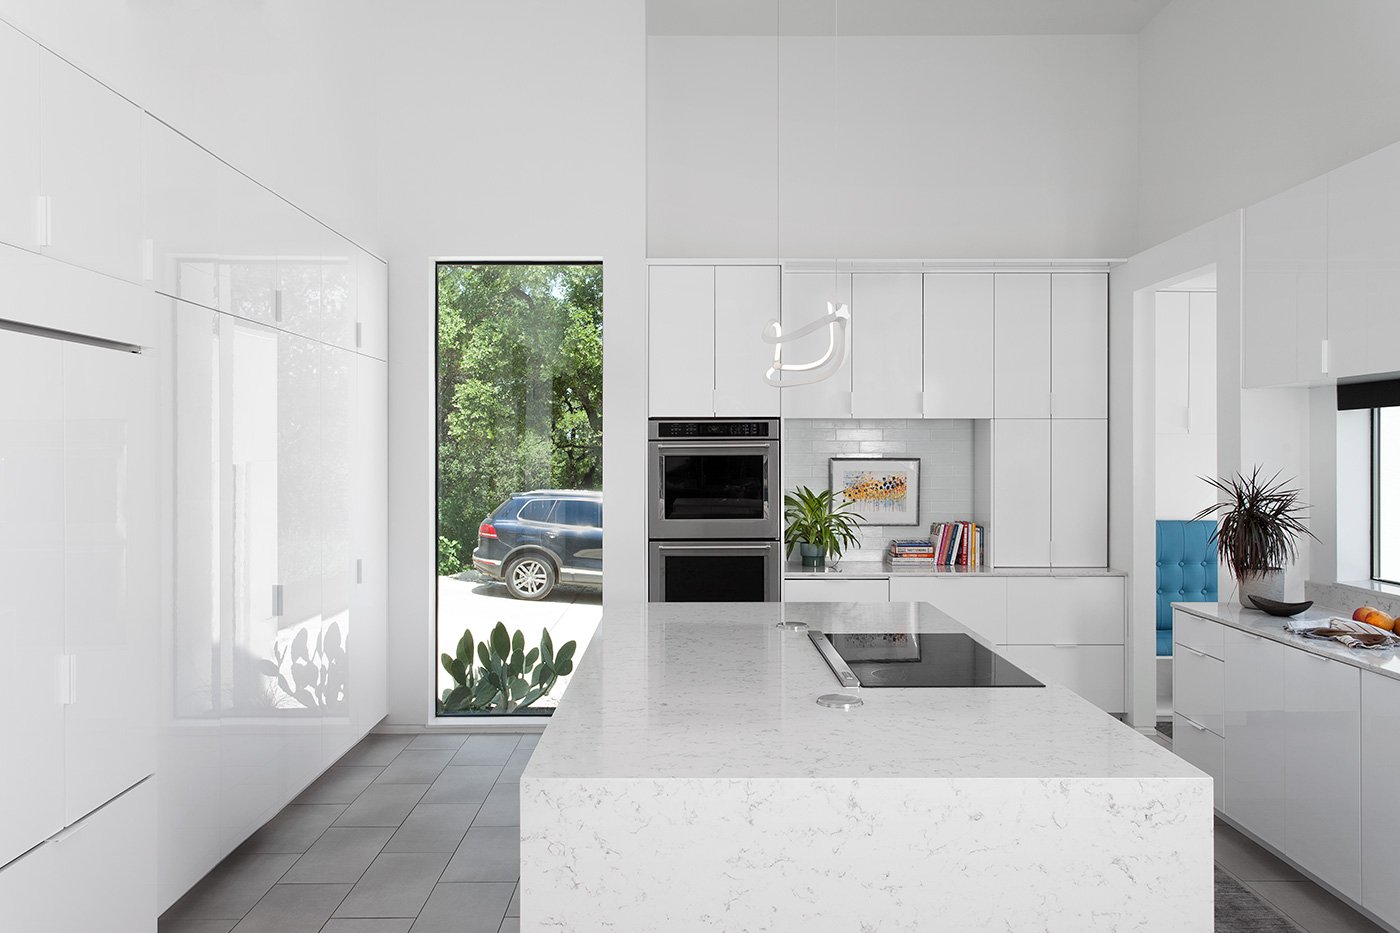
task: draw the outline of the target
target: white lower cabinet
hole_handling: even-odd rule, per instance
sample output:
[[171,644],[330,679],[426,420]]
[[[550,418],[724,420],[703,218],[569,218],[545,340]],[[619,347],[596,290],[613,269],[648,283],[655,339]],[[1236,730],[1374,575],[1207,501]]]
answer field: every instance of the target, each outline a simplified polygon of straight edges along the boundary
[[1173,750],[1176,754],[1211,776],[1213,780],[1214,807],[1224,810],[1224,737],[1176,711],[1173,716]]
[[1291,649],[1279,643],[1231,628],[1225,632],[1225,760],[1225,812],[1257,837],[1282,850],[1285,845],[1286,797],[1285,776],[1285,657]]
[[1007,580],[1003,578],[948,575],[943,577],[892,576],[889,582],[889,599],[893,602],[927,602],[997,646],[1007,642]]
[[1125,641],[1124,578],[1115,576],[1089,577],[1056,576],[1036,577],[1007,578],[1008,603],[1007,644],[1062,645],[1067,644],[1122,645]]
[[1205,653],[1178,643],[1175,648],[1172,670],[1174,712],[1194,723],[1219,735],[1224,735],[1224,662]]
[[1088,701],[1109,712],[1123,712],[1125,707],[1124,646],[1120,645],[1006,645],[1003,653],[1012,661],[1067,687]]
[[784,583],[784,600],[790,602],[886,602],[890,600],[889,581],[882,579],[858,580],[815,580],[787,579]]
[[1400,863],[1400,810],[1392,804],[1400,781],[1400,680],[1363,671],[1360,675],[1361,707],[1361,764],[1360,797],[1365,816],[1361,824],[1361,903],[1392,926],[1400,926],[1400,888],[1395,879],[1395,866]]

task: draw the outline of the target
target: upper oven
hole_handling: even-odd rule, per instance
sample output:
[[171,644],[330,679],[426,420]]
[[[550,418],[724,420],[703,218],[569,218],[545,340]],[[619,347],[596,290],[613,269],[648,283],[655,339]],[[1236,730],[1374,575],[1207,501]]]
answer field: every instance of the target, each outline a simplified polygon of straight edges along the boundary
[[648,537],[652,539],[776,539],[781,537],[781,498],[778,420],[716,420],[654,420],[649,423],[648,496]]

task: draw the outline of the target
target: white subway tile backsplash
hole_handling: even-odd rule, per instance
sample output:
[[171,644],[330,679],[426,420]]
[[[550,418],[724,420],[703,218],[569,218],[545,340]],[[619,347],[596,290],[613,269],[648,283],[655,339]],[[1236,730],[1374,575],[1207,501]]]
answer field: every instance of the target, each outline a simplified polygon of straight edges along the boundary
[[882,439],[882,431],[878,429],[856,428],[836,428],[836,439],[843,441],[878,441]]

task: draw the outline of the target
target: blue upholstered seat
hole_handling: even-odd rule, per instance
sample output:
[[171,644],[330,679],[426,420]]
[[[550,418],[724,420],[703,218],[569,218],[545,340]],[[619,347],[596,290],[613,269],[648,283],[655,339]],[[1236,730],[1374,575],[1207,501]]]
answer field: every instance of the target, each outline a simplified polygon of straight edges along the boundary
[[1215,544],[1211,539],[1217,525],[1214,520],[1188,521],[1160,521],[1156,522],[1157,540],[1157,606],[1156,610],[1157,656],[1172,656],[1172,618],[1171,603],[1176,602],[1213,602],[1218,600],[1218,568]]

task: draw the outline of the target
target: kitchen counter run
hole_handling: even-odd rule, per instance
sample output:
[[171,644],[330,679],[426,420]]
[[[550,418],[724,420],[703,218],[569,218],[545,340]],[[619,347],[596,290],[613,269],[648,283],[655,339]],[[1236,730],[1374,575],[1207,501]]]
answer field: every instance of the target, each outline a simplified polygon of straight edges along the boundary
[[941,565],[891,568],[882,561],[841,561],[836,565],[817,568],[803,566],[799,559],[785,562],[784,573],[785,579],[817,579],[829,577],[835,579],[886,579],[897,576],[1055,577],[1126,577],[1126,572],[1110,568],[1020,568],[960,567]]

